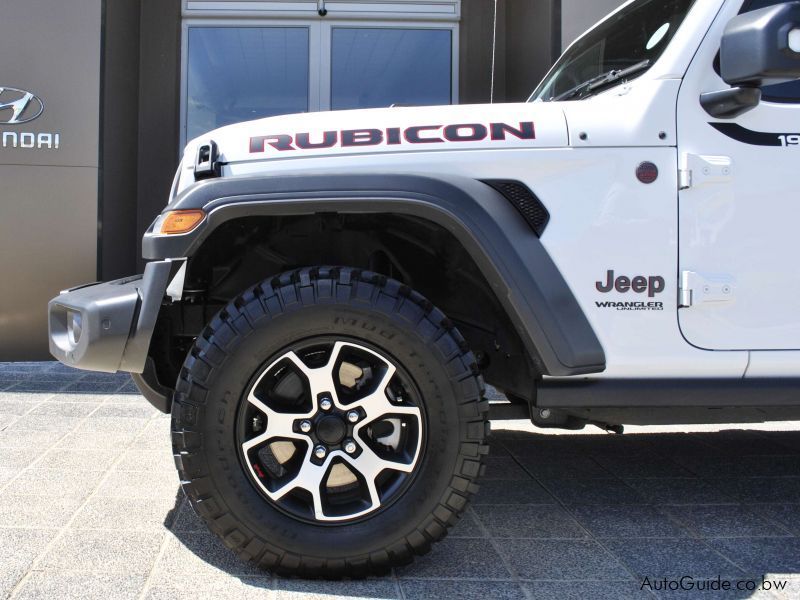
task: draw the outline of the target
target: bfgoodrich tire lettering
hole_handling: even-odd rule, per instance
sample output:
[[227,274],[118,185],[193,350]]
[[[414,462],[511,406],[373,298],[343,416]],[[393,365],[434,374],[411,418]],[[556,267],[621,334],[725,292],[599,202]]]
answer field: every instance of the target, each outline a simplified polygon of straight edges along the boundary
[[[181,371],[172,408],[172,446],[183,487],[192,505],[213,532],[244,559],[278,573],[328,577],[361,576],[406,563],[429,550],[432,543],[444,537],[478,488],[475,480],[483,471],[482,460],[488,449],[485,443],[487,403],[483,398],[483,383],[462,337],[441,312],[416,293],[396,281],[372,273],[346,268],[311,268],[284,274],[250,289],[223,309],[199,336]],[[345,339],[379,350],[382,356],[391,356],[415,382],[425,414],[425,450],[415,467],[414,476],[390,505],[362,518],[332,524],[303,521],[266,499],[243,468],[236,435],[237,417],[244,393],[270,357],[299,341],[319,336]]]

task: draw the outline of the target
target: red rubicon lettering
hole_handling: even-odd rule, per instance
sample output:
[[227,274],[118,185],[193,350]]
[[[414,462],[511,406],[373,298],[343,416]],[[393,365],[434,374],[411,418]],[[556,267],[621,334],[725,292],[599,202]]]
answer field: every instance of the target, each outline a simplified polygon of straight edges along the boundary
[[507,123],[491,123],[491,139],[495,141],[504,140],[506,139],[506,133],[510,134],[520,139],[527,140],[536,138],[534,124],[533,122],[520,122],[518,130]]
[[260,153],[265,151],[267,144],[280,151],[293,150],[297,149],[292,144],[293,139],[291,135],[284,134],[272,135],[252,137],[250,139],[250,153]]
[[481,124],[455,124],[447,126],[444,130],[444,136],[446,140],[456,142],[463,142],[480,141],[486,138],[487,134],[487,127]]
[[341,133],[341,143],[342,147],[359,146],[368,146],[380,144],[383,140],[383,132],[378,129],[360,129],[358,130],[343,130]]
[[310,133],[297,133],[295,142],[298,149],[310,149],[329,148],[335,146],[338,140],[338,131],[324,131],[322,142],[310,142]]
[[500,122],[486,124],[478,123],[461,123],[445,125],[421,125],[404,128],[392,127],[385,129],[372,128],[322,131],[319,141],[320,132],[314,133],[315,141],[311,140],[312,134],[308,132],[297,133],[293,136],[288,134],[257,136],[250,138],[250,153],[264,153],[269,146],[278,151],[325,149],[336,147],[348,147],[413,144],[430,144],[450,142],[478,142],[489,139],[493,141],[507,141],[508,137],[522,140],[536,140],[534,122],[520,122],[516,125]]
[[441,129],[442,125],[431,125],[427,126],[415,126],[405,129],[404,135],[406,140],[410,143],[439,143],[444,141],[441,138],[437,137],[422,137],[420,132],[427,131],[435,131]]

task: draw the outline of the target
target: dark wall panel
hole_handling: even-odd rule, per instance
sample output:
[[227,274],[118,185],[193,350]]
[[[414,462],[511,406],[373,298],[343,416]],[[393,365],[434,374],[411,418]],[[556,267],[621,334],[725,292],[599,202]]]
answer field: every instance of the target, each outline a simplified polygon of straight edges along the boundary
[[[141,0],[140,37],[141,42],[140,55],[139,116],[137,207],[137,257],[141,256],[141,236],[166,203],[174,174],[177,168],[179,152],[181,0]],[[139,258],[140,268],[144,262]]]
[[139,83],[139,37],[140,0],[105,0],[104,19],[102,82],[100,212],[101,221],[99,255],[99,278],[104,281],[137,273],[137,209],[138,111]]

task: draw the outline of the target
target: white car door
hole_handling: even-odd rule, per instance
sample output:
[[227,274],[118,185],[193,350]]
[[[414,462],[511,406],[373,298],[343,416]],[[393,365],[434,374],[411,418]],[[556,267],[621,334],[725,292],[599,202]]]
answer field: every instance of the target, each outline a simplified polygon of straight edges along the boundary
[[700,106],[700,94],[728,88],[718,74],[718,54],[722,32],[729,19],[740,13],[780,3],[773,0],[746,0],[725,5],[687,72],[680,92],[677,113],[680,174],[679,213],[679,269],[680,291],[679,325],[687,342],[704,349],[788,350],[800,348],[800,234],[800,81],[764,88],[761,104],[733,119],[713,118]]

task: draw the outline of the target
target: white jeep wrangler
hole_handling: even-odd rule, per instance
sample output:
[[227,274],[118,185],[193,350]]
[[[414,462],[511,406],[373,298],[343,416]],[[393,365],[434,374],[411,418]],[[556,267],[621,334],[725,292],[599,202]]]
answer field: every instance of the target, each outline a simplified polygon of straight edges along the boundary
[[[146,399],[172,416],[174,454],[184,489],[198,515],[241,557],[276,572],[316,576],[364,575],[408,562],[446,534],[476,491],[486,446],[487,418],[530,418],[536,425],[574,428],[593,423],[617,432],[624,423],[728,422],[794,418],[800,413],[800,245],[800,3],[763,0],[632,0],[571,45],[527,103],[482,106],[406,107],[276,117],[225,127],[189,143],[166,208],[144,236],[145,275],[67,291],[50,302],[50,351],[65,364],[96,371],[130,371]],[[489,406],[483,395],[483,380],[505,393],[510,403]]]

